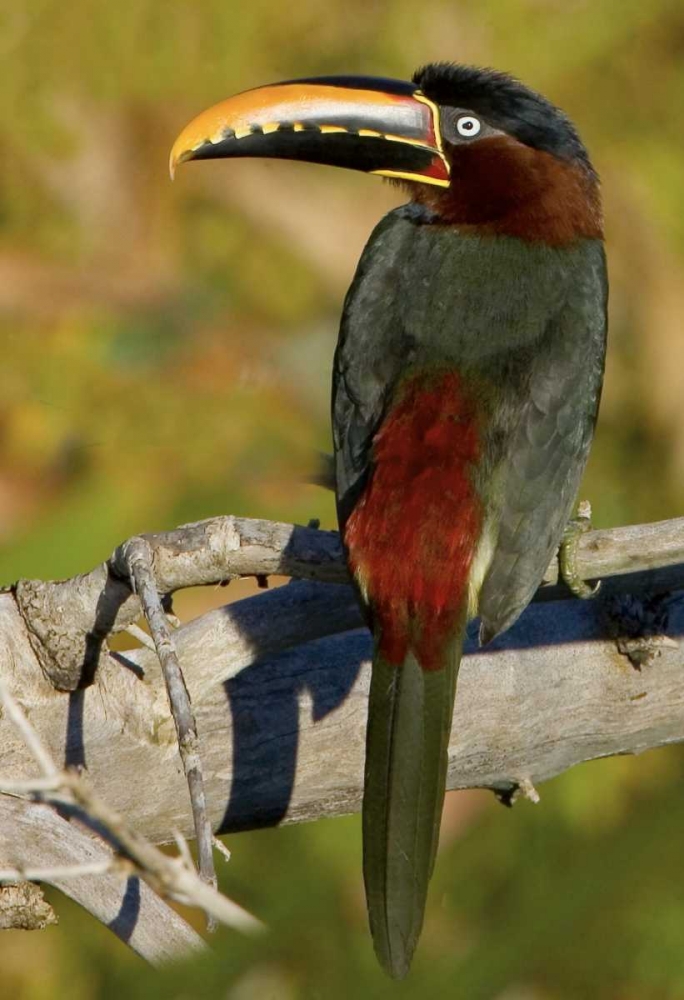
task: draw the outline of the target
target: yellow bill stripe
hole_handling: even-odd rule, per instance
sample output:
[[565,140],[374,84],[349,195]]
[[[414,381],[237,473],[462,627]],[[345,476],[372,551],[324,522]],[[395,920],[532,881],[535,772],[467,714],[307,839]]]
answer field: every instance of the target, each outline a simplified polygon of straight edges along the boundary
[[451,180],[431,177],[422,173],[419,174],[388,169],[377,169],[369,172],[375,175],[390,178],[401,179],[411,181],[416,181],[442,187],[449,187]]

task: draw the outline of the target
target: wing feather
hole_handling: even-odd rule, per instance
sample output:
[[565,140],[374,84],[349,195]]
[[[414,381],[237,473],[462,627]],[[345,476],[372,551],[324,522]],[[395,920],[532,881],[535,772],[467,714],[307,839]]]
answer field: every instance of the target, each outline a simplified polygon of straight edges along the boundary
[[572,510],[588,456],[597,415],[602,383],[606,328],[604,302],[594,301],[594,307],[578,320],[576,311],[561,314],[553,323],[546,339],[553,348],[537,357],[529,385],[529,396],[517,429],[511,439],[501,475],[502,501],[496,513],[497,539],[493,557],[479,595],[482,641],[487,641],[510,626],[532,598],[557,547]]

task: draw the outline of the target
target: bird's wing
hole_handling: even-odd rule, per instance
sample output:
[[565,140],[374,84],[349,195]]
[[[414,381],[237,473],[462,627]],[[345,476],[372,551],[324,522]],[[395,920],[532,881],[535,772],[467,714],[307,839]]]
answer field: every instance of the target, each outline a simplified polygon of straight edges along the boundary
[[400,297],[394,280],[395,264],[407,237],[407,225],[395,213],[391,213],[378,224],[365,248],[345,301],[339,337],[333,365],[332,396],[332,417],[338,514],[341,530],[365,486],[370,469],[373,438],[381,423],[394,387],[410,358],[411,346],[407,341],[401,320]]
[[510,440],[501,471],[501,493],[496,518],[494,553],[480,591],[481,641],[487,641],[511,625],[532,598],[557,547],[573,506],[588,454],[596,420],[602,384],[606,332],[605,303],[607,288],[603,275],[599,273],[598,294],[559,315],[552,323],[532,364],[527,399],[519,424]]
[[333,373],[333,401],[336,484],[340,527],[343,528],[358,498],[364,490],[370,467],[370,456],[373,437],[381,422],[384,409],[383,393],[379,391],[362,399],[355,394],[341,365],[340,352],[337,351]]

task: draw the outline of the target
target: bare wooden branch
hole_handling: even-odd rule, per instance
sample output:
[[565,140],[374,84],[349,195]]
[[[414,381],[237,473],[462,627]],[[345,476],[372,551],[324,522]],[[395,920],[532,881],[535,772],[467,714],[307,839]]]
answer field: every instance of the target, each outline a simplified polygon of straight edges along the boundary
[[[278,574],[329,583],[349,583],[338,534],[295,525],[226,516],[205,520],[164,533],[143,536],[151,547],[157,591],[167,595],[185,587],[222,583],[236,577]],[[63,582],[19,581],[15,589],[16,601],[23,616],[36,657],[50,682],[60,690],[73,690],[90,682],[107,658],[106,635],[125,629],[141,615],[140,604],[129,587],[124,545],[119,547],[108,561],[87,574]],[[587,532],[580,541],[577,553],[577,571],[587,581],[603,580],[603,595],[626,591],[639,593],[646,589],[673,590],[684,586],[684,517],[654,524]],[[567,589],[558,582],[558,565],[554,558],[535,599],[556,600],[567,598]],[[332,621],[328,634],[341,630]]]
[[[91,574],[56,583],[25,581],[0,596],[0,679],[12,693],[0,715],[0,774],[7,776],[0,799],[0,867],[19,873],[36,869],[108,923],[146,957],[158,962],[171,935],[170,952],[199,946],[200,938],[142,882],[129,878],[123,897],[120,874],[83,875],[111,861],[111,852],[85,832],[39,804],[16,797],[29,792],[72,802],[117,833],[117,842],[156,888],[198,902],[211,913],[210,889],[180,860],[171,876],[152,845],[194,833],[157,651],[146,648],[115,655],[107,649],[107,634],[134,626],[141,607],[130,586],[131,568],[124,545]],[[235,518],[219,518],[139,540],[149,550],[148,614],[162,611],[158,597],[186,586],[277,573],[308,578],[209,613],[172,631],[173,641],[194,708],[211,828],[226,831],[350,812],[360,806],[370,650],[335,532]],[[602,595],[592,602],[567,601],[554,562],[536,599],[556,602],[531,605],[515,627],[483,651],[470,639],[460,675],[450,750],[449,788],[487,787],[509,800],[517,793],[535,801],[537,784],[580,762],[611,754],[632,753],[684,739],[684,592],[684,518],[659,524],[585,533],[578,546],[577,569],[586,580],[603,579]],[[137,919],[120,916],[130,895],[135,895]],[[70,764],[86,770],[89,783],[62,770]],[[241,919],[229,903],[223,919]],[[91,782],[107,802],[92,798]],[[44,777],[35,778],[35,760],[40,762]],[[132,776],[144,775],[144,794]],[[148,839],[129,833],[131,823]],[[77,876],[64,870],[85,865]]]
[[[189,790],[198,850],[200,877],[209,885],[216,888],[217,880],[213,861],[212,832],[208,816],[196,721],[168,622],[155,581],[152,566],[152,551],[146,539],[138,537],[123,547],[123,554],[130,579],[139,598],[154,641],[155,650],[161,666],[177,735],[179,750]],[[209,930],[216,930],[215,920],[210,918]]]
[[[274,822],[289,822],[352,811],[358,807],[362,777],[369,646],[365,630],[349,631],[360,624],[350,587],[299,582],[214,611],[182,627],[174,635],[198,721],[211,821],[214,829],[232,830]],[[583,760],[615,753],[637,752],[684,738],[684,689],[682,685],[684,606],[681,596],[664,602],[662,631],[673,644],[662,644],[656,659],[638,672],[616,646],[623,626],[619,613],[599,597],[596,601],[532,605],[510,632],[482,651],[470,642],[460,678],[451,748],[450,787],[488,787],[508,792],[526,778],[535,785]],[[54,691],[37,664],[12,594],[0,595],[0,632],[12,646],[13,659],[0,652],[1,667],[51,753],[61,759],[80,760],[109,801],[155,842],[168,841],[175,827],[190,837],[193,827],[184,803],[182,775],[174,765],[175,739],[156,659],[148,649],[105,658],[93,687],[64,696]],[[0,720],[0,772],[19,780],[31,772],[26,750],[4,720]],[[649,559],[632,535],[628,569]],[[146,775],[146,795],[140,796],[130,774]],[[677,557],[670,524],[664,558]],[[606,562],[602,543],[593,551]]]
[[[288,524],[227,516],[209,519],[165,533],[145,536],[153,547],[157,583],[161,592],[168,593],[185,587],[218,583],[238,576],[281,575],[330,583],[345,583],[348,577],[338,533]],[[650,524],[589,531],[580,540],[577,555],[577,571],[586,580],[657,572],[656,583],[666,589],[684,588],[684,517]],[[558,565],[556,557],[549,565],[542,589],[558,582]],[[109,561],[114,571],[120,569],[121,547]],[[642,579],[645,586],[653,587],[653,576]]]

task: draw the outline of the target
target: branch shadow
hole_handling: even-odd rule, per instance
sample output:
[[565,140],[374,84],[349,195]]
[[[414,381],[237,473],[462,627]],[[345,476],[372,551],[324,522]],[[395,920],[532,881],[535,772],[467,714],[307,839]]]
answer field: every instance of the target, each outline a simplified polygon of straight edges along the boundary
[[479,655],[507,651],[532,649],[546,646],[567,645],[591,641],[613,640],[641,635],[654,635],[665,634],[671,637],[684,635],[684,591],[664,592],[659,589],[632,594],[626,584],[623,590],[612,589],[601,592],[593,599],[581,600],[574,598],[555,602],[536,601],[529,605],[511,627],[486,645],[480,646],[478,640],[479,618],[469,623],[464,650],[464,655]]
[[[276,825],[284,820],[290,807],[296,777],[302,700],[309,700],[314,723],[322,720],[345,703],[357,679],[362,663],[370,657],[371,635],[363,628],[296,645],[297,626],[292,629],[292,647],[274,654],[273,632],[268,640],[268,610],[277,608],[287,631],[289,607],[311,600],[312,606],[327,602],[332,617],[344,601],[354,603],[351,585],[294,581],[286,587],[259,598],[260,604],[253,598],[230,606],[230,615],[253,651],[254,661],[223,684],[232,723],[232,781],[229,797],[219,829],[223,832]],[[585,602],[573,600],[554,602],[552,614],[547,603],[533,603],[514,626],[483,648],[477,642],[477,620],[469,627],[464,654],[479,655],[617,637],[615,617],[606,612],[611,598]],[[65,754],[67,766],[87,766],[83,728],[85,690],[100,655],[102,642],[130,591],[113,577],[102,597],[83,663],[82,687],[70,693]],[[295,528],[288,548],[293,559],[306,558],[310,530]],[[681,601],[676,614],[662,616],[670,635],[684,635],[684,613]],[[125,920],[133,899],[132,895],[116,919]],[[360,619],[356,614],[340,627],[354,629]],[[269,671],[269,696],[264,698],[264,671]],[[332,546],[330,558],[338,561],[340,555]],[[320,668],[310,667],[320,655]],[[668,601],[655,595],[653,602]],[[283,590],[291,596],[289,605]],[[282,645],[282,633],[275,638]]]
[[[362,664],[371,651],[371,635],[364,629],[339,633],[339,643],[331,642],[331,636],[296,645],[276,655],[266,653],[259,658],[258,642],[255,662],[228,680],[223,685],[232,720],[232,781],[229,799],[220,827],[222,832],[277,825],[287,814],[293,792],[298,756],[300,706],[303,698],[309,698],[314,722],[320,721],[344,703],[355,683]],[[319,602],[321,594],[347,595],[347,588],[326,584],[294,582],[283,589],[298,588],[298,592]],[[267,699],[263,697],[263,674],[266,669],[272,679],[272,688]],[[253,606],[244,613],[245,635],[249,641],[249,624],[253,614]],[[231,615],[240,627],[240,610],[237,604],[231,606]],[[317,660],[317,649],[320,649],[320,665],[313,671],[310,665]]]
[[69,693],[68,702],[64,762],[65,768],[87,768],[83,725],[86,689],[80,688]]
[[140,878],[131,875],[126,882],[126,887],[118,913],[107,925],[122,941],[126,942],[130,941],[140,915],[141,895]]
[[106,583],[97,603],[93,628],[86,636],[84,653],[78,685],[69,695],[65,743],[65,752],[64,763],[65,767],[87,768],[87,763],[83,727],[85,700],[85,692],[93,683],[105,640],[111,632],[120,608],[130,596],[130,589],[126,583],[118,578],[109,569]]
[[[276,825],[287,816],[296,776],[299,736],[299,716],[302,697],[310,697],[314,722],[323,719],[345,701],[356,681],[362,664],[371,654],[371,637],[365,628],[302,644],[277,655],[257,655],[254,663],[223,684],[232,720],[232,787],[220,828],[224,832]],[[616,611],[616,595],[611,594],[588,601],[570,600],[533,603],[510,629],[482,648],[477,640],[478,620],[469,626],[464,653],[468,656],[600,640],[612,640],[629,633],[629,626]],[[663,632],[671,636],[684,636],[684,593],[654,594],[634,598],[645,616],[660,622]],[[268,698],[264,698],[263,672],[267,670],[272,681]],[[328,584],[302,583],[315,595]],[[245,608],[245,623],[254,622],[254,603],[249,614]],[[312,671],[311,662],[315,660],[320,647],[320,668]]]

